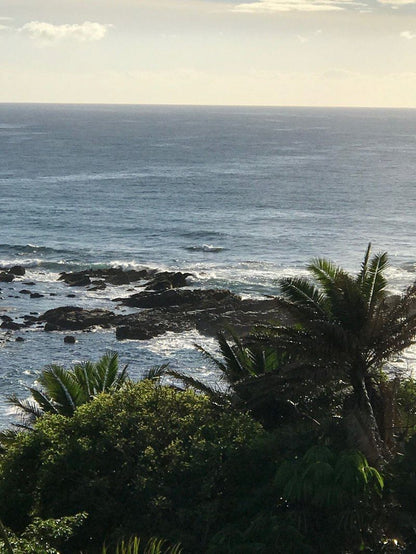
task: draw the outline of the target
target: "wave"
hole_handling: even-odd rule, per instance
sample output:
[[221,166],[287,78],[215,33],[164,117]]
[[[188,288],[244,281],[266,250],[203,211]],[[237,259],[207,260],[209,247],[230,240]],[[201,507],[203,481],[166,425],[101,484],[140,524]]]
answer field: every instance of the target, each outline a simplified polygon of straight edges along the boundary
[[9,252],[14,253],[19,255],[26,254],[39,254],[37,255],[46,254],[60,254],[58,255],[67,254],[73,254],[74,252],[69,250],[61,249],[56,249],[52,247],[43,246],[29,243],[24,245],[16,244],[12,244],[2,243],[0,246],[0,252]]
[[217,246],[210,244],[202,244],[204,245],[199,245],[184,247],[184,249],[189,251],[204,252],[213,252],[211,253],[220,252],[228,249],[221,246]]

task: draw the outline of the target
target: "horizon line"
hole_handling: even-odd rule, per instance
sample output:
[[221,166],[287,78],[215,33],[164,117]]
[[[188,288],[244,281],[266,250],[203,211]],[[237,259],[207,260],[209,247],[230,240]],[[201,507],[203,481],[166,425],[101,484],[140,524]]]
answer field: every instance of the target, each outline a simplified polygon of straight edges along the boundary
[[281,109],[285,108],[294,109],[349,109],[400,110],[416,110],[416,106],[368,106],[362,105],[358,106],[354,105],[311,105],[301,104],[297,105],[261,104],[205,104],[189,103],[185,104],[171,103],[142,103],[120,102],[69,102],[33,101],[0,101],[0,105],[38,105],[61,106],[131,106],[154,107],[166,107],[223,108],[274,108]]

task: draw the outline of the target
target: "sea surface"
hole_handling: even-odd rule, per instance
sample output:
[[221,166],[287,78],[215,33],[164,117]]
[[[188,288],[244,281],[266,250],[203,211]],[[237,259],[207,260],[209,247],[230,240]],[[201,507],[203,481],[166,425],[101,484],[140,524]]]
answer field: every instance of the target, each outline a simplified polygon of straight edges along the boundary
[[[375,251],[388,251],[391,263],[388,273],[392,292],[398,292],[416,280],[416,110],[288,108],[0,104],[0,266],[25,265],[28,274],[12,283],[0,283],[0,315],[8,315],[17,321],[30,312],[41,313],[55,306],[74,305],[115,309],[112,298],[122,295],[119,287],[93,292],[69,288],[57,280],[59,272],[94,267],[148,267],[192,272],[192,287],[226,287],[247,297],[278,293],[277,278],[301,273],[311,257],[326,256],[351,271],[357,271],[369,240]],[[129,364],[130,376],[137,378],[152,365],[166,363],[214,383],[219,377],[194,348],[195,342],[214,350],[216,342],[193,331],[180,335],[168,334],[150,341],[116,341],[114,331],[78,332],[76,345],[63,344],[63,334],[31,329],[15,332],[0,332],[0,427],[13,419],[4,398],[15,391],[23,398],[41,369],[49,363],[69,364],[83,359],[96,359],[108,349],[119,351],[121,364]],[[409,372],[416,368],[416,353],[411,351],[395,363],[401,370]],[[31,290],[45,295],[35,300],[19,293],[28,281],[33,283]],[[17,335],[26,340],[15,342]]]

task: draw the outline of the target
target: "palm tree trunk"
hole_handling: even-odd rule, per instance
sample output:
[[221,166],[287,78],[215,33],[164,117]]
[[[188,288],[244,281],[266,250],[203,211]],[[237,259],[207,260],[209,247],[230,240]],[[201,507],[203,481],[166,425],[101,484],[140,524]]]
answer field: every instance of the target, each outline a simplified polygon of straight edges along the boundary
[[363,376],[350,376],[354,392],[344,407],[344,420],[346,424],[348,437],[351,446],[359,449],[366,457],[370,464],[377,468],[381,466],[385,460],[388,453],[386,446],[381,438],[378,426]]

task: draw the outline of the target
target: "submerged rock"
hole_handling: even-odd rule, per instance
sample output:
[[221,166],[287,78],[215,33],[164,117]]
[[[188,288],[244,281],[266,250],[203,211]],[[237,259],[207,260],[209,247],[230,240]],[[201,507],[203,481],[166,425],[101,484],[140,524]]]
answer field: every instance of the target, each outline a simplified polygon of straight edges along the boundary
[[0,273],[0,282],[11,282],[13,281],[15,276],[9,272],[3,271],[1,272]]

